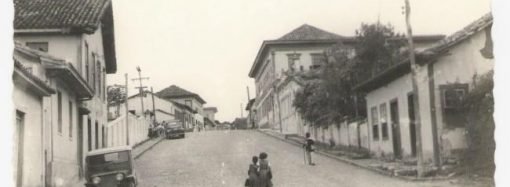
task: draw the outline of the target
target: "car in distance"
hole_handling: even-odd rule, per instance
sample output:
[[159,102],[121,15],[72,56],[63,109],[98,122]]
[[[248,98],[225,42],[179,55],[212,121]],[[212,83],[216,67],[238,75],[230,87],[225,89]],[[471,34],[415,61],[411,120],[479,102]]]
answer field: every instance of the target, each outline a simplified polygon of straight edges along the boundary
[[166,138],[170,139],[171,138],[185,138],[185,131],[180,121],[167,121],[165,126],[165,130]]
[[95,150],[88,152],[86,158],[86,164],[87,170],[85,187],[133,187],[137,186],[137,180],[134,165],[134,159],[132,155],[132,148],[129,146],[120,146],[118,147],[107,148]]

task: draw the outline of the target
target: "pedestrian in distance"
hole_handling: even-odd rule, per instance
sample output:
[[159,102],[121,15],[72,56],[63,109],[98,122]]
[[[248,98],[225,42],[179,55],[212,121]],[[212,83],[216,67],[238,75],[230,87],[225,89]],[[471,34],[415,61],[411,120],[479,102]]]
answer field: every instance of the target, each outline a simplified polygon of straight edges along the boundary
[[270,165],[267,159],[268,156],[267,153],[263,152],[259,154],[259,187],[271,187],[273,186],[272,179],[272,173]]
[[303,146],[305,154],[305,164],[307,164],[313,166],[316,164],[312,162],[312,152],[314,151],[313,144],[314,146],[314,141],[311,139],[310,134],[308,131],[305,135],[305,139],[306,138],[304,143]]
[[248,177],[245,182],[245,187],[258,187],[260,183],[259,180],[259,174],[258,157],[253,155],[252,162],[249,166],[248,173]]

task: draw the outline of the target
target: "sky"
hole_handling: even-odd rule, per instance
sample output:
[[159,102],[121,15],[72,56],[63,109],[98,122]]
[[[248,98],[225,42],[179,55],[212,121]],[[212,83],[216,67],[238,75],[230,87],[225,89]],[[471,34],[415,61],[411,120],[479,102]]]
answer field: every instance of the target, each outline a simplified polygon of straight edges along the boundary
[[[135,66],[140,66],[143,77],[151,77],[142,83],[153,88],[155,92],[174,84],[198,94],[207,102],[204,106],[213,106],[219,108],[215,118],[221,121],[231,121],[241,116],[241,103],[243,108],[243,116],[246,116],[247,90],[248,85],[251,99],[255,95],[254,80],[247,76],[263,40],[272,40],[280,37],[305,23],[331,32],[346,36],[352,36],[361,23],[374,23],[379,19],[381,23],[391,23],[398,32],[404,33],[405,21],[401,8],[404,4],[404,0],[262,0],[194,0],[180,1],[158,0],[113,0],[117,62],[117,74],[108,75],[108,84],[125,84],[124,74],[128,72],[129,78],[130,95],[138,91],[133,88],[139,84],[130,79],[138,76]],[[411,20],[414,34],[451,34],[490,11],[492,3],[488,0],[411,0]]]

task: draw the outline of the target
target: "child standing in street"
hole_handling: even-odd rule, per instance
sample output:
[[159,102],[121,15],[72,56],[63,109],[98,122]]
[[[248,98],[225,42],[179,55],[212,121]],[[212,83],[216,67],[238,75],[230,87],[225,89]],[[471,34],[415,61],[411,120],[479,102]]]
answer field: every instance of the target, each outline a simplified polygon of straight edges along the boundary
[[305,135],[306,139],[303,145],[305,153],[305,162],[306,160],[308,165],[314,166],[316,164],[312,162],[312,154],[310,154],[314,151],[313,147],[314,141],[310,138],[310,134],[308,131]]

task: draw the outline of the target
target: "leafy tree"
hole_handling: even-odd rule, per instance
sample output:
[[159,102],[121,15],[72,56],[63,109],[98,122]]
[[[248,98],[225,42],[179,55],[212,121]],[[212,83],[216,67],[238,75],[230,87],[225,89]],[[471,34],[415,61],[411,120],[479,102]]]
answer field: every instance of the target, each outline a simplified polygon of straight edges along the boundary
[[356,68],[361,74],[357,75],[367,76],[369,77],[381,70],[382,70],[394,63],[399,62],[402,55],[400,52],[406,41],[403,35],[395,32],[394,27],[390,24],[384,25],[378,24],[380,23],[370,24],[362,23],[359,29],[355,31],[357,43],[355,44],[356,58],[358,61]]
[[306,120],[315,125],[338,123],[347,118],[361,117],[366,115],[364,94],[355,92],[352,88],[362,79],[364,79],[374,72],[386,67],[399,60],[400,52],[405,41],[403,37],[395,33],[391,25],[382,25],[378,24],[362,24],[359,30],[356,31],[357,44],[353,47],[357,55],[351,56],[352,48],[339,43],[334,45],[324,52],[326,63],[318,71],[318,80],[307,83],[302,89],[297,92],[293,104],[299,114]]
[[126,96],[126,94],[125,87],[121,85],[109,85],[107,88],[107,101],[109,106],[116,106],[117,108],[117,112],[119,112],[120,108],[120,104],[125,102]]

